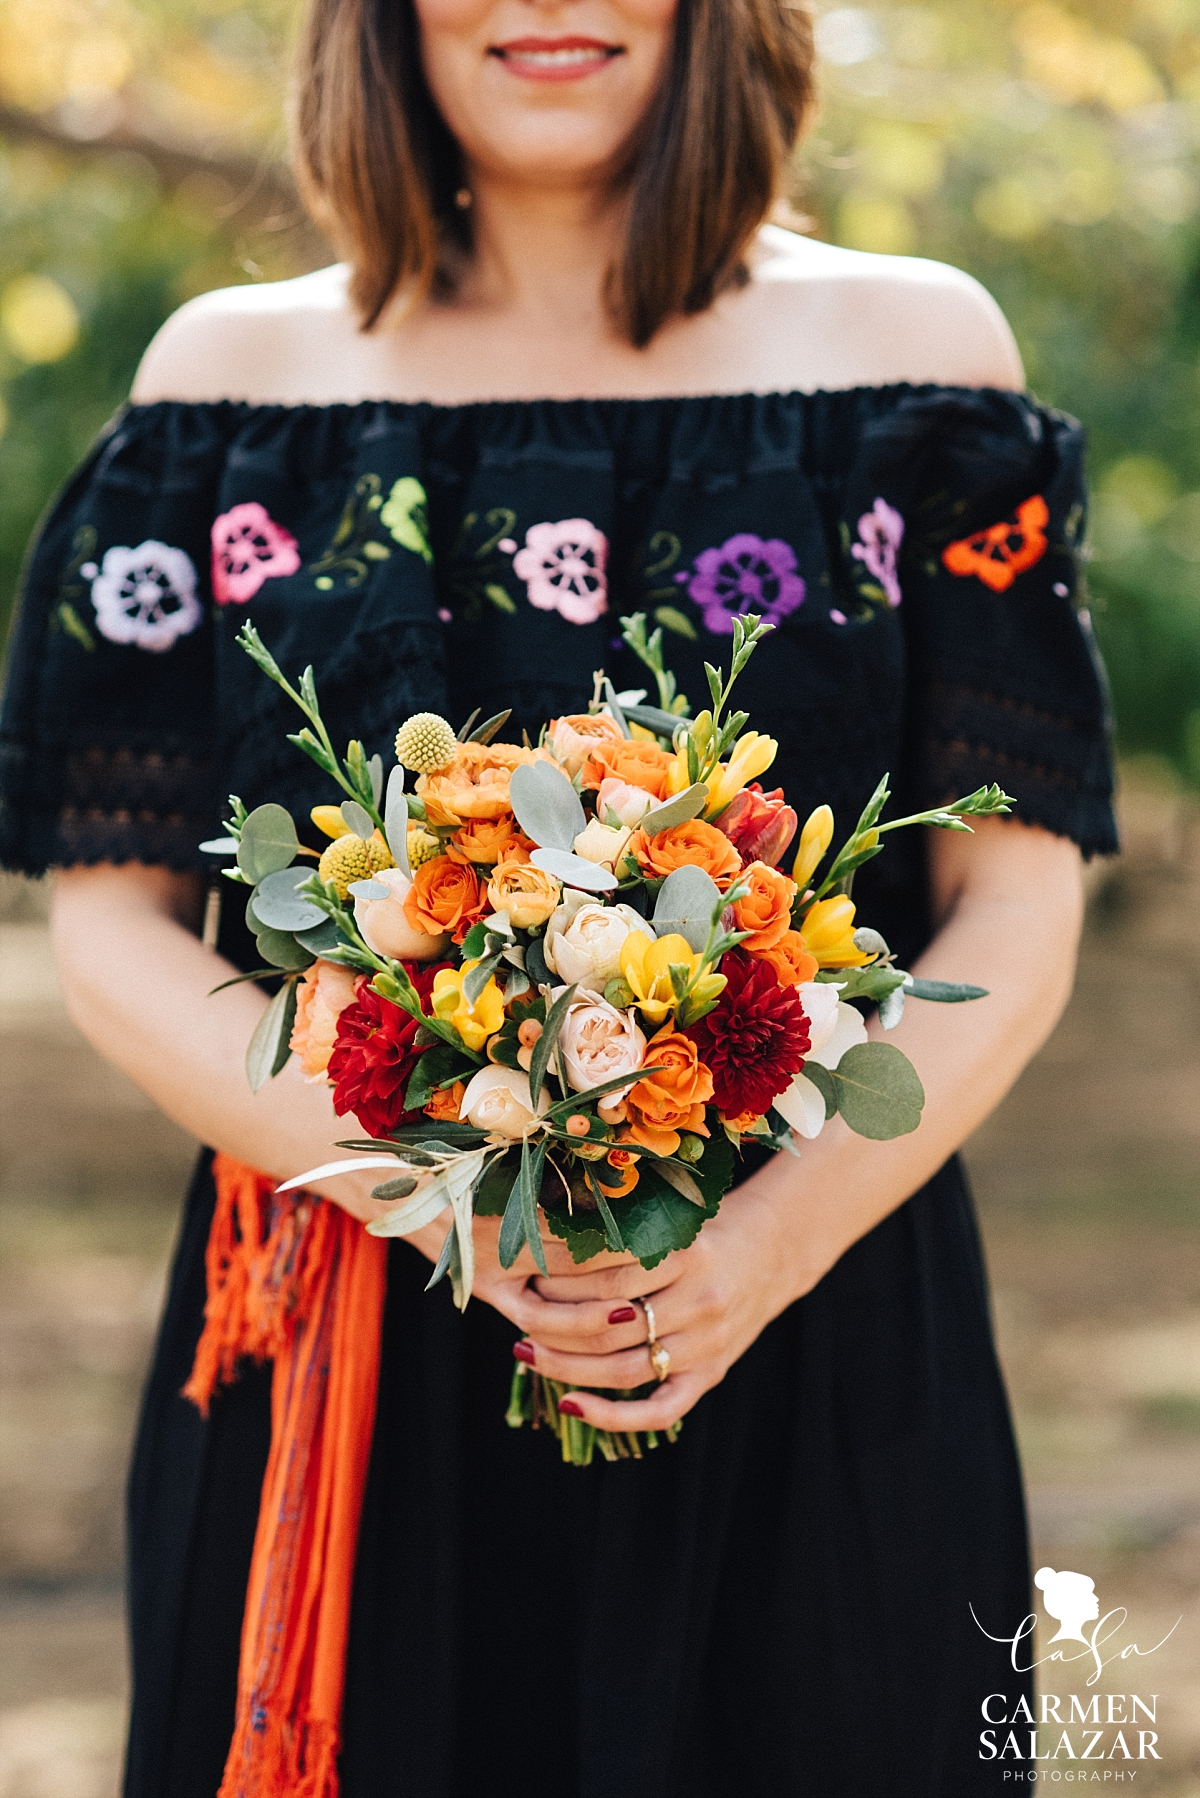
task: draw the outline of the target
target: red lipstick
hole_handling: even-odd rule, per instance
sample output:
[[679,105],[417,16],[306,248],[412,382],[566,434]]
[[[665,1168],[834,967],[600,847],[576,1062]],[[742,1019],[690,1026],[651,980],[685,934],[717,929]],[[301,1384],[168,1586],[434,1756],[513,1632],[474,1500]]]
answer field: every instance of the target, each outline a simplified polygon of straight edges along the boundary
[[588,37],[578,36],[545,37],[528,36],[491,46],[488,53],[502,62],[512,73],[526,79],[551,82],[576,80],[602,69],[617,56],[623,53],[623,47]]

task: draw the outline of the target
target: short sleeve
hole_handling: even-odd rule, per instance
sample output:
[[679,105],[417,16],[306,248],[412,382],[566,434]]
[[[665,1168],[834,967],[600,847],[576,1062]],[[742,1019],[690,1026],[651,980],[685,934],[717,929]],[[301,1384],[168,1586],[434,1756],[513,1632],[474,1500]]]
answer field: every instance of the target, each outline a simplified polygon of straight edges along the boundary
[[219,414],[192,408],[132,408],[117,417],[49,511],[29,553],[13,631],[0,727],[0,863],[30,874],[77,863],[140,861],[185,871],[201,866],[197,844],[215,828],[217,815],[212,624],[208,576],[208,536],[223,450]]
[[909,665],[909,749],[918,803],[928,807],[995,781],[1015,798],[1014,816],[1075,840],[1086,855],[1116,852],[1109,691],[1083,599],[1079,553],[1086,520],[1082,430],[1077,422],[1012,392],[919,393],[879,421],[864,439],[849,512],[881,502],[903,523],[899,583]]

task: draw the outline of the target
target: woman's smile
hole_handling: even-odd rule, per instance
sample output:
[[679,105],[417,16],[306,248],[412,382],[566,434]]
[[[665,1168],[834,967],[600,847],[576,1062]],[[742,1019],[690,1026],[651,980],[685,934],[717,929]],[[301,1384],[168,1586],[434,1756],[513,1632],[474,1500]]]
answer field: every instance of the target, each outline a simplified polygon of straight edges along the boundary
[[529,36],[490,46],[487,54],[502,62],[509,71],[525,79],[556,82],[580,79],[607,66],[609,62],[624,53],[624,47],[588,37],[564,36],[555,38]]

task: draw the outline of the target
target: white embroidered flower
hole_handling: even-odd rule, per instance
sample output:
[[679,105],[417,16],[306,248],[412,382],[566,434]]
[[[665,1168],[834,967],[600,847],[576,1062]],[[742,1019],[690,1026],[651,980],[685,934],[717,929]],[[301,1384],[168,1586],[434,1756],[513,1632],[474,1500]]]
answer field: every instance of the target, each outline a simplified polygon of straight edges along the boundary
[[579,625],[593,622],[607,611],[607,580],[605,571],[608,546],[605,534],[585,518],[535,524],[527,531],[525,546],[513,557],[514,574],[526,582],[529,601],[537,609],[558,611],[568,621]]
[[92,564],[81,572],[93,577],[91,596],[100,633],[114,643],[130,644],[155,653],[169,649],[177,639],[195,630],[201,624],[204,612],[196,593],[196,569],[186,552],[149,539],[136,547],[114,546],[107,551],[98,572]]

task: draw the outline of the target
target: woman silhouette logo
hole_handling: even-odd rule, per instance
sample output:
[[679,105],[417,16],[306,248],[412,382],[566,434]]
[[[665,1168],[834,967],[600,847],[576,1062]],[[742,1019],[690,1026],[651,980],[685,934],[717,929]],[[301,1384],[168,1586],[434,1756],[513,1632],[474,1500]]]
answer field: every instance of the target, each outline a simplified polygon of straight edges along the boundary
[[1087,1644],[1087,1639],[1082,1632],[1082,1624],[1100,1617],[1094,1582],[1090,1577],[1074,1572],[1043,1567],[1035,1574],[1035,1584],[1044,1594],[1043,1605],[1048,1615],[1060,1623],[1060,1628],[1051,1641],[1074,1640]]

